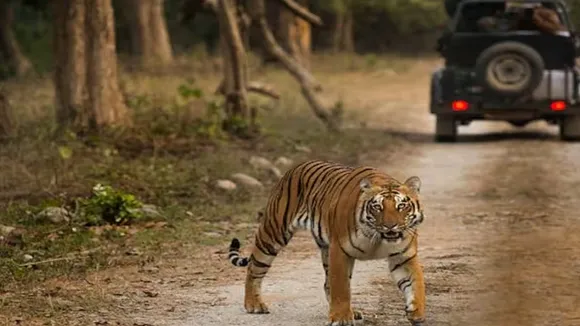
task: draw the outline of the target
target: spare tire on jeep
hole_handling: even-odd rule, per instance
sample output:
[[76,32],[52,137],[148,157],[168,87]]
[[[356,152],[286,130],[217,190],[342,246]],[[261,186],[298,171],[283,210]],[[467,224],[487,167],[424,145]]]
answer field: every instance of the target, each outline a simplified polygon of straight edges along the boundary
[[522,43],[510,41],[505,41],[493,45],[483,51],[476,60],[475,71],[477,80],[487,91],[498,95],[507,96],[520,96],[532,93],[539,85],[543,79],[544,69],[544,61],[539,53],[531,47]]

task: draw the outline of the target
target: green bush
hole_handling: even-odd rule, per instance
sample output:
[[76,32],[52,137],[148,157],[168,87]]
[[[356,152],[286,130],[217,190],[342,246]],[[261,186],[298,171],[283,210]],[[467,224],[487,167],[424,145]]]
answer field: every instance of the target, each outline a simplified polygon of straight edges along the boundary
[[131,223],[144,217],[139,209],[143,207],[143,203],[136,199],[134,195],[126,193],[108,186],[98,184],[92,188],[93,194],[89,198],[80,200],[80,205],[82,218],[91,224],[102,224],[103,221],[112,224],[122,225]]

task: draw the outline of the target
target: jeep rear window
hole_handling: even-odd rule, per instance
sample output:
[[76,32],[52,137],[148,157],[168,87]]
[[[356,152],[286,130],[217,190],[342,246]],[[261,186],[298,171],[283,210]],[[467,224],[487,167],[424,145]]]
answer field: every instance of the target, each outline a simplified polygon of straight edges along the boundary
[[[498,32],[521,31],[538,31],[538,29],[532,21],[533,9],[528,7],[515,9],[511,8],[507,10],[505,1],[483,1],[481,2],[469,2],[460,7],[460,12],[458,12],[457,21],[455,28],[455,32],[462,33],[483,33]],[[567,24],[561,6],[552,2],[541,2],[544,7],[555,10],[559,17],[561,22],[565,27]]]

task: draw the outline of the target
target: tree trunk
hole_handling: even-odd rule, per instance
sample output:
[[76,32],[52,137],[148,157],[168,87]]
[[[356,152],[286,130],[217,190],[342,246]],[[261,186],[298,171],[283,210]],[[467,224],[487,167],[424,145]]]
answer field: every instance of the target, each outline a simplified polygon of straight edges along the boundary
[[294,54],[293,51],[295,48],[290,35],[294,22],[294,14],[283,6],[281,5],[277,5],[278,12],[277,17],[278,15],[277,23],[274,30],[276,38],[279,42],[282,47],[287,53]]
[[336,13],[336,20],[334,25],[333,40],[333,52],[339,52],[343,51],[346,52],[354,52],[354,36],[353,27],[354,29],[353,15],[349,8],[345,8],[345,11],[343,12]]
[[74,127],[78,129],[88,128],[91,114],[85,104],[87,96],[86,55],[85,43],[86,39],[85,22],[86,7],[84,1],[70,0],[59,0],[53,2],[54,18],[54,47],[55,65],[54,80],[56,103],[56,115],[59,126],[63,128]]
[[249,114],[247,99],[247,63],[243,44],[236,16],[236,6],[232,0],[219,0],[218,13],[222,54],[224,63],[224,80],[222,92],[226,95],[226,110],[227,118],[224,124],[224,129],[235,133],[246,132],[249,125],[254,123],[254,120],[247,125]]
[[0,141],[4,138],[14,136],[14,127],[13,114],[12,109],[9,102],[7,98],[0,88]]
[[295,45],[294,48],[293,55],[302,63],[305,68],[310,69],[311,43],[311,28],[309,23],[301,17],[295,16],[294,18],[294,22],[291,34],[291,39],[293,39]]
[[18,42],[12,30],[13,14],[12,1],[8,0],[2,0],[0,3],[0,51],[6,62],[8,63],[9,67],[17,77],[24,76],[33,69],[32,65],[28,58],[22,53]]
[[173,60],[173,52],[166,22],[164,7],[164,0],[153,0],[153,3],[150,14],[150,18],[152,38],[155,55],[162,64],[170,64]]
[[353,15],[351,10],[347,8],[346,12],[344,14],[344,21],[342,34],[341,47],[342,51],[350,52],[354,52],[355,47],[354,44],[354,22]]
[[[265,13],[267,22],[271,29],[275,34],[278,39],[280,38],[279,32],[280,16],[280,12],[283,8],[281,4],[276,1],[269,1],[265,6],[266,15]],[[256,27],[254,23],[252,26],[257,39],[259,40],[260,48],[259,46],[260,55],[262,59],[262,64],[273,64],[277,63],[277,58],[272,55],[267,49],[267,45],[264,44],[264,41],[261,37],[261,33]]]
[[78,132],[82,132],[101,127],[126,124],[130,122],[127,108],[124,103],[118,84],[117,67],[117,58],[115,44],[114,17],[111,0],[59,0],[54,2],[55,36],[54,40],[56,69],[55,70],[55,89],[57,105],[57,117],[60,128],[65,128],[69,127]]
[[151,65],[165,65],[170,64],[173,60],[173,53],[165,19],[163,5],[165,0],[125,0],[125,8],[124,12],[128,22],[131,38],[132,52],[140,56],[142,64],[146,66]]
[[[304,96],[317,117],[332,131],[340,131],[341,127],[342,114],[337,103],[332,109],[325,105],[318,94],[322,89],[320,84],[305,67],[293,57],[288,54],[284,50],[278,43],[267,22],[265,9],[264,0],[252,0],[248,2],[248,11],[253,22],[259,26],[265,46],[269,53],[279,61],[289,73],[293,75],[301,85],[301,89]],[[312,14],[308,11],[291,0],[280,0],[286,7],[302,18],[307,19],[309,23],[321,25],[322,23],[319,17]]]
[[[308,69],[311,50],[311,30],[309,22],[298,16],[286,7],[279,4],[279,16],[278,23],[276,27],[276,36],[284,50],[292,56]],[[298,1],[299,4],[306,6],[308,1]]]
[[88,104],[93,114],[97,126],[103,126],[121,124],[128,122],[128,111],[118,84],[117,59],[115,40],[114,15],[111,0],[86,0],[88,13],[86,23],[88,44],[87,49],[87,72]]
[[337,53],[340,52],[342,36],[344,21],[344,14],[341,12],[337,12],[335,15],[335,20],[332,32],[332,48],[333,52]]

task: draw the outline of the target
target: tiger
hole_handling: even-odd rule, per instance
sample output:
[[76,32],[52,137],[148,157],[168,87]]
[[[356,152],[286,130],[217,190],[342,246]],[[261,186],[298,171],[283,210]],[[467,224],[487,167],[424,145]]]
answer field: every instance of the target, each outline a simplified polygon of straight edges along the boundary
[[352,309],[350,284],[355,260],[387,259],[391,276],[404,296],[406,317],[413,326],[425,325],[425,287],[422,267],[418,259],[417,228],[425,220],[419,197],[421,179],[413,175],[402,183],[372,167],[363,166],[353,167],[330,161],[310,160],[298,164],[288,170],[274,186],[260,218],[259,226],[255,234],[253,247],[250,257],[240,256],[240,240],[234,237],[229,245],[228,259],[234,266],[247,267],[245,286],[244,307],[247,313],[260,314],[270,313],[260,293],[262,282],[277,255],[289,242],[297,230],[309,230],[320,251],[325,276],[324,289],[329,306],[327,326],[350,325],[363,319],[362,312]]

